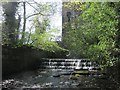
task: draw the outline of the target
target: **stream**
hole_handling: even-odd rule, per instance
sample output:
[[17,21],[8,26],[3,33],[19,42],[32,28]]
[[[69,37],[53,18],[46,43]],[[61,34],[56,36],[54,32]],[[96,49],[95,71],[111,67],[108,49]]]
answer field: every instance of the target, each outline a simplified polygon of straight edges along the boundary
[[71,77],[72,75],[75,70],[81,70],[79,69],[86,70],[92,70],[94,68],[98,68],[98,65],[95,64],[86,59],[45,59],[42,64],[38,70],[23,72],[16,75],[12,76],[8,79],[3,81],[0,85],[2,88],[2,90],[40,90],[46,88],[55,88],[59,90],[62,90],[59,88],[65,88],[69,90],[71,88],[77,88],[75,89],[84,88],[94,88],[102,90],[106,90],[106,88],[110,88],[108,89],[113,90],[112,88],[116,88],[115,83],[109,78],[105,75],[97,74],[99,73],[92,75],[94,74],[84,75],[75,74],[76,76],[73,80]]

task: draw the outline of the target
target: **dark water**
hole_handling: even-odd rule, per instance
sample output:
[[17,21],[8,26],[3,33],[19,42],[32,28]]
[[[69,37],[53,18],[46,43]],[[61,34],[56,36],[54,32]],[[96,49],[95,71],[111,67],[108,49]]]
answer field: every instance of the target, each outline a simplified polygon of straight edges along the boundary
[[112,90],[112,88],[114,88],[113,90],[117,87],[113,81],[108,77],[100,75],[79,75],[79,78],[75,79],[72,79],[70,78],[72,74],[73,73],[75,68],[79,66],[79,68],[87,68],[88,70],[92,68],[94,65],[89,62],[85,63],[87,61],[83,60],[82,59],[82,63],[81,60],[75,59],[55,59],[50,59],[43,62],[43,66],[40,65],[40,68],[38,70],[21,73],[12,77],[9,78],[11,79],[4,80],[1,85],[2,85],[5,90],[40,90],[40,88],[91,88],[102,89],[108,90],[104,88],[108,88]]

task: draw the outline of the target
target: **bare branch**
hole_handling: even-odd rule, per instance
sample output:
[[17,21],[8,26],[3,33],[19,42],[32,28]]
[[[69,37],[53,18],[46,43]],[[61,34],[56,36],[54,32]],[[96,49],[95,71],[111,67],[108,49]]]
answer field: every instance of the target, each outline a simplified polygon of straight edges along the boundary
[[28,4],[36,10],[38,11],[40,11],[28,2],[26,0],[27,5]]
[[[42,13],[36,8],[28,2],[25,3],[27,3],[36,10],[39,12],[37,13],[35,13],[26,17],[26,19],[27,19],[33,16],[38,15],[47,16],[51,16],[51,14],[44,14]],[[35,3],[36,3],[36,2],[35,1]],[[38,4],[38,3],[37,2],[37,4]]]
[[26,17],[26,19],[27,19],[33,16],[39,15],[39,14],[43,16],[51,16],[51,14],[46,15],[41,13],[42,12],[38,12],[38,13],[33,14]]

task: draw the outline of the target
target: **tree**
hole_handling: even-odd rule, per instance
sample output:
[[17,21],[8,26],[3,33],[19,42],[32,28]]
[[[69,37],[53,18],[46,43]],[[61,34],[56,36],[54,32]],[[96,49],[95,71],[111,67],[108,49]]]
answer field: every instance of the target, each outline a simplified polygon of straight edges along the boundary
[[15,2],[5,2],[3,3],[2,4],[2,5],[4,13],[5,20],[2,26],[3,26],[2,29],[3,41],[2,39],[3,43],[15,44],[17,39],[16,35],[15,34],[17,26],[17,24],[15,16],[17,9],[17,4],[19,3]]
[[111,7],[109,2],[99,3],[101,2],[87,2],[89,3],[79,4],[83,6],[81,6],[82,12],[74,21],[77,22],[77,26],[75,28],[74,26],[74,22],[68,22],[72,25],[71,26],[67,26],[66,24],[67,33],[68,34],[64,37],[65,43],[70,51],[71,52],[71,56],[75,56],[79,58],[83,57],[85,58],[89,58],[92,60],[94,60],[100,64],[100,65],[105,66],[110,66],[115,64],[116,60],[112,54],[112,53],[116,48],[115,44],[116,40],[117,32],[118,31],[116,27],[118,22],[118,21],[116,18],[116,12],[115,7]]
[[23,11],[24,9],[23,19],[23,21],[24,19],[23,24],[22,36],[21,40],[23,44],[25,42],[24,37],[25,39],[25,35],[26,25],[26,2],[23,2]]
[[51,28],[50,23],[50,16],[43,16],[41,17],[40,15],[36,15],[35,20],[34,18],[34,22],[35,32],[31,34],[31,39],[32,43],[31,44],[35,47],[40,48],[44,50],[55,52],[56,51],[63,50],[65,50],[58,46],[58,44],[52,39],[55,38],[55,35],[52,34],[53,31],[54,33],[58,31],[58,29],[56,28]]
[[[57,32],[57,29],[55,28],[51,28],[50,23],[51,23],[50,20],[51,16],[54,15],[55,12],[57,12],[56,7],[58,5],[55,1],[55,3],[51,2],[41,3],[36,2],[33,0],[33,2],[24,1],[16,2],[5,2],[3,5],[3,7],[5,15],[5,24],[3,28],[3,32],[6,32],[3,35],[3,43],[6,44],[10,44],[18,46],[21,46],[25,44],[34,46],[35,47],[46,50],[51,51],[62,50],[54,40],[53,42],[53,38],[56,36],[51,33],[56,32]],[[31,14],[27,14],[30,12],[27,12],[27,6],[32,7],[34,10],[35,11]],[[29,23],[29,30],[28,28],[27,21],[31,21],[31,23]],[[20,9],[24,11],[22,12],[20,12]],[[17,8],[18,6],[18,12],[17,10],[16,6]],[[16,15],[18,16],[16,20]],[[6,36],[10,35],[9,36],[9,37]],[[22,21],[24,22],[21,22]]]

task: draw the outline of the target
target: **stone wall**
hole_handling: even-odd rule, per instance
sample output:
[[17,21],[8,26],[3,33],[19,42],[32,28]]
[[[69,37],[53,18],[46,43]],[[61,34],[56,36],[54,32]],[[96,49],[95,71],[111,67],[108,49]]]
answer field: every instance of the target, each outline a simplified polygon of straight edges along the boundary
[[16,47],[17,48],[5,45],[3,46],[2,47],[2,73],[3,77],[7,75],[7,76],[12,74],[15,73],[16,73],[28,70],[37,69],[40,65],[41,61],[42,63],[42,58],[65,58],[65,52],[61,51],[55,53],[47,51],[35,49],[31,47],[26,46]]

